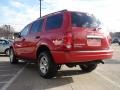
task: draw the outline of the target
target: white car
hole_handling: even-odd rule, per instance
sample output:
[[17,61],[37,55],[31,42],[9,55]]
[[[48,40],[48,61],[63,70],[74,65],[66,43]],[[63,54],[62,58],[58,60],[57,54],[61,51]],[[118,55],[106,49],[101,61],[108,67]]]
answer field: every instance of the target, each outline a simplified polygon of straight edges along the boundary
[[0,53],[3,54],[9,55],[9,48],[12,43],[13,42],[7,39],[0,39]]
[[118,43],[120,46],[120,37],[113,37],[112,39],[112,43]]

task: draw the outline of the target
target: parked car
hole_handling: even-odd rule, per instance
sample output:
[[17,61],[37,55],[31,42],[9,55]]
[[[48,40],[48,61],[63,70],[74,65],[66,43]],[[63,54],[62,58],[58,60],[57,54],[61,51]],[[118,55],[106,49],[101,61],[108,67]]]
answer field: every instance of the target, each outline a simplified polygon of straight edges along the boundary
[[0,39],[0,53],[3,54],[9,55],[9,49],[12,43],[12,41],[7,39]]
[[120,40],[119,38],[118,44],[120,45]]
[[114,37],[116,38],[112,38],[112,43],[118,43],[119,46],[120,44],[120,37]]
[[118,38],[118,45],[120,45],[120,38]]
[[33,61],[38,63],[38,68],[40,75],[44,78],[51,78],[55,76],[57,72],[63,64],[67,65],[69,67],[73,67],[77,65],[79,65],[82,71],[86,72],[90,72],[94,70],[97,66],[97,64],[102,63],[104,59],[107,59],[112,57],[112,50],[110,50],[110,40],[111,42],[110,36],[103,33],[102,28],[99,27],[99,24],[96,18],[92,15],[87,13],[80,12],[76,12],[64,10],[63,11],[59,11],[42,17],[34,21],[26,26],[17,36],[14,43],[10,48],[10,63],[13,64],[18,63],[19,58],[20,59],[29,61]]

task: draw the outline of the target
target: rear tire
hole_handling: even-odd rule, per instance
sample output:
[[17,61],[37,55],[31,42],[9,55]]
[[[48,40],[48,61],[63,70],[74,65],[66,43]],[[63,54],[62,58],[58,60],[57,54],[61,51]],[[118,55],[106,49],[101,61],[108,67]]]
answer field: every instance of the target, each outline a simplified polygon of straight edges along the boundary
[[16,59],[16,57],[12,48],[10,48],[9,53],[10,63],[13,64],[17,64],[18,63],[18,59]]
[[39,57],[38,58],[38,69],[41,77],[48,79],[49,79],[55,76],[57,72],[57,66],[54,62],[52,58],[52,57],[49,52],[45,51],[47,52],[44,52],[40,53]]
[[95,68],[96,70],[97,64],[81,64],[83,65],[79,65],[82,71],[85,72],[90,72],[94,70]]

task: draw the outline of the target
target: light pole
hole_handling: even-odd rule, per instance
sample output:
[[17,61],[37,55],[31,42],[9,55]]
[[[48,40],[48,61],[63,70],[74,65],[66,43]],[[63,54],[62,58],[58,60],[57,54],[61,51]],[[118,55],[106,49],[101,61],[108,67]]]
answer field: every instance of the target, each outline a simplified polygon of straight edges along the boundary
[[41,0],[39,0],[40,2],[40,19],[41,17]]

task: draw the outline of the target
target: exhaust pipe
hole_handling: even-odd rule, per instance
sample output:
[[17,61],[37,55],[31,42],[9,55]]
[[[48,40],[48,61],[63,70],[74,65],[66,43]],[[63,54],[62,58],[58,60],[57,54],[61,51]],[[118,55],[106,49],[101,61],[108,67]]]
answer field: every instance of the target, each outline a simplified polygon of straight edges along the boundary
[[104,63],[101,59],[100,63],[104,64]]

